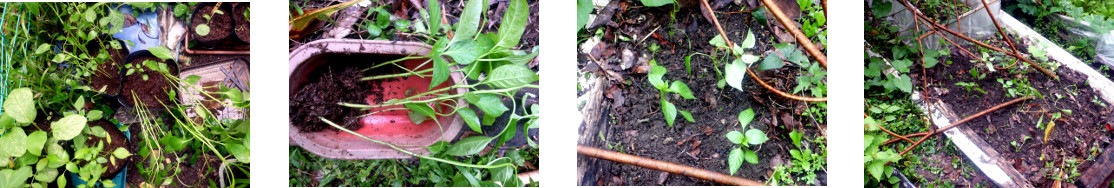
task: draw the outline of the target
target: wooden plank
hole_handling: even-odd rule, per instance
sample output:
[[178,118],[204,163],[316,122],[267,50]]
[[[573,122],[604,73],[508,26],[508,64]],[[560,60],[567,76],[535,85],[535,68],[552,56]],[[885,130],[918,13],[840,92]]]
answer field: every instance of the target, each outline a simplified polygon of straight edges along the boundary
[[[967,126],[958,126],[944,132],[950,139],[949,139],[976,167],[980,169],[986,177],[1000,187],[1023,188],[1031,188],[1033,187],[1026,177],[1021,174],[985,141]],[[941,101],[930,103],[926,103],[920,96],[918,92],[913,93],[913,100],[927,113],[931,114],[933,124],[939,128],[950,125],[960,119],[951,109],[949,105]]]
[[1109,187],[1110,180],[1114,178],[1110,176],[1113,171],[1114,173],[1114,144],[1109,144],[1104,150],[1104,151],[1095,161],[1083,174],[1080,179],[1085,188],[1096,188]]

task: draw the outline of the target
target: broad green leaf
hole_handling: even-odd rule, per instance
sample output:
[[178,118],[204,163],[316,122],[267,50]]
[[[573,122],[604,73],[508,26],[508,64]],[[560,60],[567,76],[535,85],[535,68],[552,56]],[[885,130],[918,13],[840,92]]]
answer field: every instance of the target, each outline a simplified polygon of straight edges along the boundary
[[200,24],[196,26],[194,31],[199,35],[202,36],[206,36],[210,33],[210,29],[212,29],[206,24]]
[[192,139],[182,139],[176,136],[172,135],[166,135],[159,139],[159,143],[165,146],[168,151],[171,152],[176,152],[180,150],[185,148]]
[[34,179],[38,181],[40,183],[49,183],[55,181],[59,174],[58,169],[54,168],[46,168],[44,169],[40,169],[35,173],[37,173],[34,177]]
[[1,114],[0,115],[0,130],[8,129],[9,128],[14,127],[15,123],[15,120],[7,114],[5,113]]
[[439,154],[446,149],[447,149],[448,145],[448,142],[442,141],[438,141],[433,144],[429,146],[425,147],[430,151],[431,154]]
[[372,23],[373,22],[366,22],[365,24],[365,28],[368,32],[369,36],[374,38],[375,37],[379,37],[382,33],[382,29],[378,26],[377,25]]
[[696,122],[690,113],[690,112],[683,110],[678,110],[678,111],[682,117],[684,117],[687,121],[692,122]]
[[666,68],[655,64],[653,63],[655,62],[651,62],[652,68],[651,67],[651,72],[647,75],[649,82],[650,80],[651,85],[660,90],[662,90],[666,89],[667,85],[666,84],[662,79],[667,70]]
[[909,67],[913,64],[913,62],[906,59],[898,59],[900,60],[891,61],[891,65],[894,66],[892,67],[902,73],[906,73],[910,71]]
[[470,64],[482,55],[490,50],[490,46],[486,47],[480,44],[474,40],[467,39],[451,43],[451,44],[448,48],[443,54],[448,56],[452,58],[457,64],[466,65]]
[[754,110],[748,108],[748,109],[743,111],[739,113],[738,118],[738,120],[742,128],[742,129],[746,129],[750,122],[754,119],[755,115],[756,114],[752,111]]
[[40,54],[44,53],[49,50],[50,50],[51,46],[51,45],[47,43],[43,43],[36,49],[35,54]]
[[0,170],[0,187],[9,187],[13,188],[18,187],[23,187],[28,178],[32,177],[32,168],[29,166],[24,166],[16,170],[10,169],[6,169]]
[[180,3],[174,6],[173,11],[176,17],[179,17],[183,15],[190,10],[189,7],[184,4]]
[[644,6],[651,7],[657,7],[674,3],[674,0],[641,0]]
[[746,131],[745,136],[746,141],[751,145],[756,145],[761,144],[768,140],[768,139],[762,131],[757,129],[750,129]]
[[867,165],[867,169],[870,174],[878,181],[882,181],[882,177],[884,169],[884,161],[874,161]]
[[71,114],[67,115],[58,121],[51,123],[52,133],[56,139],[60,140],[68,140],[72,139],[80,133],[82,129],[86,126],[87,120],[85,117],[77,114]]
[[738,131],[732,131],[728,133],[727,132],[726,136],[730,141],[736,144],[741,144],[744,142],[743,137],[744,137],[743,133],[742,133]]
[[83,108],[85,104],[85,100],[83,96],[79,96],[79,98],[75,101],[73,105],[74,109],[79,110]]
[[678,81],[673,81],[671,85],[670,86],[670,90],[679,94],[684,98],[687,99],[697,99],[693,96],[692,92],[686,84],[682,82]]
[[937,58],[938,54],[938,51],[934,50],[926,50],[924,53],[923,61],[924,63],[924,67],[927,68],[931,68],[935,66],[939,61]]
[[896,86],[901,90],[908,93],[913,91],[912,90],[912,83],[911,79],[908,75],[904,74],[903,74],[899,77],[895,77],[893,81],[894,81],[895,86]]
[[509,64],[507,65],[500,66],[492,71],[485,81],[495,88],[510,88],[523,86],[539,80],[538,75],[524,65]]
[[156,57],[161,59],[164,60],[172,59],[173,55],[171,51],[167,48],[163,46],[155,46],[147,49],[150,53]]
[[485,113],[485,116],[493,116],[497,117],[503,114],[505,111],[509,110],[502,102],[497,95],[489,94],[480,94],[466,93],[464,97],[466,101],[467,101],[478,108]]
[[452,41],[457,41],[474,38],[477,32],[477,28],[478,28],[483,9],[488,5],[482,0],[468,0],[465,5],[465,7],[460,16],[454,32],[455,35]]
[[780,68],[784,66],[783,61],[781,58],[776,55],[770,54],[765,57],[759,65],[759,70],[767,70],[776,69]]
[[246,147],[243,145],[235,143],[229,143],[231,144],[226,144],[226,146],[228,150],[239,162],[244,163],[250,163],[250,149]]
[[525,0],[511,0],[502,18],[501,24],[498,30],[498,38],[496,46],[495,44],[495,49],[510,49],[517,46],[526,27],[527,21],[529,18],[530,10],[529,6]]
[[[112,154],[115,157],[118,159],[124,159],[132,155],[127,149],[123,147],[119,147],[114,150]],[[231,148],[230,146],[235,144],[230,144],[226,145],[230,147],[229,151],[230,150],[231,152]]]
[[90,8],[85,11],[84,16],[86,22],[92,22],[96,21],[96,12],[94,8]]
[[741,148],[736,148],[732,150],[731,150],[728,157],[729,169],[730,175],[732,175],[741,167],[742,163],[744,160],[743,153],[744,153]]
[[438,56],[436,56],[432,58],[433,60],[433,74],[431,82],[429,86],[430,90],[440,85],[451,77],[451,73],[450,66],[444,59]]
[[592,0],[577,0],[577,6],[578,10],[577,15],[577,27],[578,31],[581,28],[586,27],[587,22],[590,14],[594,7],[593,8]]
[[88,121],[95,121],[100,120],[103,116],[103,112],[99,110],[90,110],[86,115],[86,119],[87,117]]
[[486,147],[488,143],[495,139],[494,137],[476,136],[466,138],[462,139],[453,144],[449,149],[443,153],[454,156],[468,156],[477,154],[481,151]]
[[186,83],[192,85],[196,84],[200,79],[201,77],[197,75],[190,75],[185,79],[182,81]]
[[748,163],[755,164],[759,163],[758,162],[758,159],[756,154],[755,152],[750,150],[746,150],[744,157]]
[[663,98],[661,101],[662,110],[664,114],[667,123],[671,128],[673,125],[673,123],[677,115],[676,109],[675,105],[667,101]]
[[728,47],[725,40],[722,37],[722,35],[715,35],[709,42],[709,44],[719,48],[726,48]]
[[497,181],[506,182],[513,181],[512,178],[517,179],[515,170],[512,159],[505,157],[496,159],[489,163],[490,165],[513,164],[508,166],[491,169],[491,175],[492,175],[491,179]]
[[442,13],[440,4],[438,0],[427,0],[428,4],[429,15],[429,19],[430,33],[435,34],[440,34],[441,18]]
[[47,159],[47,163],[46,168],[58,168],[63,166],[69,161],[70,155],[62,146],[57,143],[50,143],[46,148]]
[[0,159],[7,160],[7,157],[19,157],[24,155],[27,151],[26,144],[27,140],[27,136],[22,128],[14,128],[0,137],[0,146]]
[[740,46],[741,47],[745,49],[748,49],[754,47],[756,40],[754,35],[753,32],[748,30],[748,33],[746,37]]
[[420,116],[411,116],[411,120],[416,124],[420,124],[422,122],[427,118],[436,118],[436,112],[429,105],[425,104],[419,104],[411,103],[403,105],[412,113]]
[[801,139],[803,136],[804,135],[796,130],[793,130],[793,131],[789,133],[789,135],[794,144],[798,147],[796,148],[801,148]]
[[10,116],[18,122],[20,123],[27,124],[31,123],[36,117],[37,112],[34,107],[33,94],[31,88],[19,88],[14,90],[11,90],[4,102],[3,107],[4,113]]
[[727,65],[725,69],[725,80],[727,84],[736,89],[740,91],[744,91],[743,84],[744,79],[745,81],[747,67],[745,62],[740,58]]
[[26,139],[26,148],[28,153],[37,156],[41,155],[42,151],[47,140],[47,133],[42,131],[35,131],[28,135]]
[[480,133],[482,133],[482,129],[479,118],[472,109],[468,108],[460,108],[457,112],[463,119],[466,124],[474,131]]

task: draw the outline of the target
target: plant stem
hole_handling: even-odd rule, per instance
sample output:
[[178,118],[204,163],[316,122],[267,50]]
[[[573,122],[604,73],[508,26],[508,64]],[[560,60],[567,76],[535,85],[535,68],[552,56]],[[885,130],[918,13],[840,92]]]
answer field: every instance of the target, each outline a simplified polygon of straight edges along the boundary
[[[425,69],[427,70],[415,71],[417,72],[410,71],[412,72],[404,73],[392,74],[375,76],[360,78],[360,81],[364,81],[382,79],[399,77],[412,76],[412,75],[422,77],[427,76],[427,75],[422,75],[422,73],[426,73],[431,72],[434,70],[432,69]],[[429,75],[428,76],[432,76],[433,75]]]
[[392,144],[386,142],[373,139],[367,137],[338,125],[334,123],[329,120],[322,117],[317,117],[322,121],[331,126],[340,130],[364,139],[378,144],[385,145],[400,152],[423,159],[431,160],[446,163],[453,165],[473,168],[477,168],[490,169],[503,167],[508,166],[512,166],[512,163],[505,163],[497,165],[478,165],[466,163],[459,162],[450,160],[427,156],[417,154],[405,149],[400,148]]

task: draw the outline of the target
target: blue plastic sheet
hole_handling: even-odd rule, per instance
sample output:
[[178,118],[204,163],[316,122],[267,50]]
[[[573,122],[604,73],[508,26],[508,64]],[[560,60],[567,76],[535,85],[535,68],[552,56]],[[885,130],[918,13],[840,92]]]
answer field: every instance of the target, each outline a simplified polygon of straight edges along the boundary
[[[154,11],[143,11],[135,9],[127,5],[123,5],[120,9],[120,13],[132,15],[136,18],[137,24],[123,28],[121,32],[111,35],[115,38],[128,41],[134,45],[128,45],[130,52],[133,53],[141,50],[145,50],[150,47],[159,46],[160,42],[159,36],[161,32],[161,28],[158,21],[158,14]],[[143,31],[142,25],[147,25],[148,32]]]

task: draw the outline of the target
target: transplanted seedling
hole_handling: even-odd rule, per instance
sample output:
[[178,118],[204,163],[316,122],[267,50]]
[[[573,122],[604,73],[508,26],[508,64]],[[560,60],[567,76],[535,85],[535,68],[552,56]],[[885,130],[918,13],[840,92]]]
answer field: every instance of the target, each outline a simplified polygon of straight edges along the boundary
[[730,63],[726,65],[724,78],[719,81],[718,86],[721,87],[726,84],[743,92],[743,82],[746,76],[747,70],[749,66],[758,61],[761,57],[749,54],[744,54],[745,49],[753,48],[756,42],[753,33],[749,30],[746,38],[741,44],[735,44],[729,47],[724,39],[719,35],[716,36],[708,42],[718,48],[724,48],[729,50],[734,55],[738,57]]
[[224,12],[220,10],[219,9],[219,8],[221,4],[219,1],[213,8],[211,12],[208,14],[203,14],[202,17],[206,19],[206,23],[202,24],[198,24],[195,29],[195,31],[198,35],[202,36],[206,36],[210,33],[211,27],[207,24],[211,23],[211,20],[213,16],[217,14],[222,14],[223,16]]
[[678,112],[689,122],[695,122],[690,112],[683,110],[677,110],[675,105],[666,99],[666,94],[671,92],[676,93],[687,99],[695,99],[689,87],[684,83],[676,80],[670,83],[662,79],[667,70],[666,68],[656,64],[656,60],[652,60],[650,63],[652,67],[648,79],[652,86],[659,90],[662,110],[668,125],[672,126]]
[[729,171],[732,176],[741,166],[743,161],[753,164],[758,164],[758,158],[755,152],[748,149],[748,146],[752,146],[761,144],[768,140],[768,138],[763,131],[756,129],[751,129],[747,130],[747,126],[754,118],[754,113],[751,108],[739,113],[738,119],[741,126],[742,126],[741,130],[746,130],[745,134],[738,131],[732,131],[726,134],[726,137],[732,142],[739,145],[739,147],[732,150],[728,155]]

